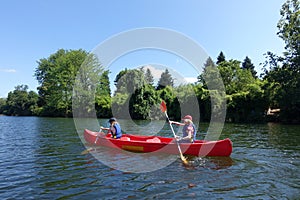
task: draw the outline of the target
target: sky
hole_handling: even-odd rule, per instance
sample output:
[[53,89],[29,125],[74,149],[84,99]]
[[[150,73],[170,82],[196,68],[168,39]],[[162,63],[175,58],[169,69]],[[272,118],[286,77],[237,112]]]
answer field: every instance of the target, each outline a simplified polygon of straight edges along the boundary
[[[25,1],[15,0],[6,1],[0,0],[0,97],[6,97],[9,91],[13,91],[15,86],[23,84],[28,85],[30,90],[36,91],[38,84],[33,74],[38,65],[37,61],[43,58],[47,58],[59,49],[83,49],[90,52],[104,41],[113,36],[129,30],[151,27],[173,30],[190,38],[198,43],[215,62],[221,50],[225,54],[226,60],[235,59],[243,61],[247,55],[255,66],[257,71],[261,72],[260,63],[265,61],[264,53],[270,51],[280,55],[284,50],[284,43],[277,35],[277,23],[280,18],[280,9],[285,0],[245,0],[241,1],[235,0],[189,0],[185,1],[173,0],[112,0],[108,1],[96,0],[80,0],[76,1],[70,0],[29,0]],[[172,56],[145,51],[142,56],[138,52],[124,56],[113,63],[113,67],[127,68],[156,63],[171,66],[179,72],[184,68],[183,76],[187,78],[194,78],[198,76],[189,68],[185,68],[186,62]],[[148,53],[152,56],[147,57]]]

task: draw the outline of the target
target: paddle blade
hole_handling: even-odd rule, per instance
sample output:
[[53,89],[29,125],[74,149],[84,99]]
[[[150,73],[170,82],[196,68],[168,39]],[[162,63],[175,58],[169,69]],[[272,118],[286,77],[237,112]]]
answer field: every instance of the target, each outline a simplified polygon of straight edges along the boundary
[[180,156],[182,161],[185,165],[188,165],[188,162],[186,158],[181,154]]
[[87,149],[81,152],[81,155],[85,155],[89,153],[91,153],[89,152],[93,150],[93,148],[88,148],[90,149]]
[[161,111],[164,112],[167,110],[167,107],[165,102],[163,101],[162,100],[160,107]]

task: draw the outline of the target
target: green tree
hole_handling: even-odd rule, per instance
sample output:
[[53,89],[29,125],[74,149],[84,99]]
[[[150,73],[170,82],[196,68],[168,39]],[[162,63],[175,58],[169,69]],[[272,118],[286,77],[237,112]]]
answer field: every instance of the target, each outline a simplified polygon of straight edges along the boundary
[[120,71],[117,75],[114,81],[115,86],[118,87],[118,83],[122,76],[124,76],[128,71],[128,70],[126,67],[125,69]]
[[203,87],[201,84],[198,84],[194,86],[194,89],[196,96],[198,100],[200,113],[200,121],[209,121],[211,117],[211,105],[210,94],[208,89]]
[[108,77],[109,71],[107,70],[105,71],[104,71],[100,77],[99,83],[96,89],[96,94],[97,94],[95,98],[96,105],[95,105],[98,117],[107,118],[108,118],[112,115],[111,110],[111,93],[110,86],[109,75]]
[[14,91],[8,93],[8,96],[6,100],[6,107],[3,113],[9,115],[14,115],[27,116],[34,115],[37,108],[38,94],[32,91],[28,92],[28,86],[26,85],[19,85],[15,87]]
[[267,107],[263,89],[262,90],[263,85],[262,81],[254,77],[250,70],[245,70],[240,67],[240,61],[234,60],[229,60],[221,63],[218,67],[224,83],[226,92],[227,106],[227,120],[234,122],[258,122],[263,120],[263,114]]
[[166,86],[170,86],[173,87],[174,83],[174,81],[168,69],[166,69],[161,75],[161,76],[158,82],[157,87],[156,89],[159,90],[165,88]]
[[131,116],[132,119],[145,119],[143,120],[150,119],[157,119],[159,115],[159,109],[157,105],[158,104],[158,100],[157,95],[155,89],[149,84],[147,84],[137,89],[131,97],[129,103],[129,112]]
[[176,96],[176,92],[174,88],[174,87],[167,85],[167,86],[159,90],[157,90],[157,93],[158,97],[166,102],[168,114],[171,119],[181,119],[180,106],[179,102]]
[[[277,25],[279,30],[277,34],[285,42],[285,51],[282,56],[278,56],[270,52],[267,53],[267,60],[264,65],[265,73],[264,79],[267,81],[265,86],[266,90],[270,97],[269,101],[271,106],[278,106],[281,110],[280,116],[282,121],[291,122],[300,122],[300,118],[299,114],[300,110],[300,72],[299,68],[300,58],[300,8],[298,0],[287,0],[283,5],[280,11],[281,17]],[[270,65],[270,69],[266,68]]]
[[[107,107],[103,105],[106,99],[110,92],[110,89],[107,88],[107,71],[104,71],[103,67],[100,63],[97,57],[93,54],[88,54],[85,58],[79,70],[78,70],[76,78],[74,82],[72,101],[72,108],[75,114],[75,117],[92,117],[96,114],[100,114],[102,106]],[[97,110],[95,114],[95,106]]]
[[135,90],[141,87],[145,84],[146,84],[145,77],[143,71],[136,69],[134,69],[130,70],[126,69],[121,71],[120,71],[116,77],[115,82],[114,80],[116,87],[116,93],[126,93],[130,94],[134,93]]
[[[200,85],[195,88],[197,97],[199,102],[200,110],[201,120],[208,120],[208,119],[212,113],[213,114],[215,119],[219,118],[222,114],[222,110],[223,110],[226,102],[223,100],[222,96],[224,96],[224,86],[221,75],[217,66],[210,57],[209,57],[204,64],[204,68],[202,73],[198,77],[198,82]],[[219,65],[224,63],[225,61],[219,63]],[[213,108],[211,108],[212,106],[213,104]]]
[[147,68],[145,75],[145,79],[148,84],[153,85],[154,81],[154,80],[153,76],[149,68]]
[[257,78],[257,74],[256,76],[257,72],[255,71],[255,67],[251,61],[251,60],[247,55],[242,64],[242,69],[249,70],[250,70],[251,73],[254,78]]
[[[73,88],[76,76],[80,68],[84,61],[89,64],[84,66],[81,70],[80,75],[82,78],[80,79],[81,83],[89,81],[92,72],[96,77],[97,81],[99,81],[99,71],[87,71],[92,69],[96,69],[100,67],[100,63],[94,58],[88,60],[90,61],[85,61],[88,55],[87,51],[81,50],[66,50],[60,49],[55,53],[51,55],[47,58],[40,59],[38,62],[38,67],[36,68],[35,75],[40,85],[38,89],[40,97],[40,103],[43,107],[41,115],[54,116],[63,116],[67,117],[72,115],[72,102]],[[93,84],[96,84],[94,79],[92,79]],[[91,88],[84,88],[89,91]],[[93,93],[95,91],[95,87],[93,87]]]
[[207,57],[209,58],[205,61],[203,70],[202,74],[201,74],[197,77],[198,81],[198,83],[200,83],[205,87],[207,87],[205,83],[205,76],[209,76],[209,72],[213,69],[216,69],[216,66],[211,57]]
[[221,63],[218,67],[220,73],[225,87],[226,93],[227,94],[232,94],[241,91],[247,91],[248,89],[247,85],[251,84],[255,82],[254,78],[249,70],[244,70],[240,68],[240,61],[236,60],[229,60],[231,61],[226,61]]
[[178,104],[179,102],[178,108],[174,107],[174,110],[177,111],[175,116],[180,118],[179,119],[183,118],[181,117],[187,115],[192,115],[193,117],[193,121],[195,122],[199,121],[200,113],[199,107],[199,103],[198,99],[196,95],[195,89],[195,85],[193,84],[184,84],[186,85],[181,85],[175,88],[175,93],[176,97],[175,101],[174,106],[178,106],[176,104],[176,99],[178,99]]
[[215,63],[214,62],[211,57],[208,57],[205,63],[204,64],[204,69],[208,67],[214,68],[217,67]]
[[284,58],[283,63],[288,66],[289,69],[296,72],[299,72],[300,54],[300,4],[299,0],[287,0],[283,5],[280,11],[281,17],[281,18],[278,23],[277,26],[279,30],[277,34],[285,43],[285,47]]
[[6,103],[6,99],[4,98],[0,98],[0,114],[4,114],[4,112],[7,108],[5,107],[7,107]]
[[216,63],[217,65],[224,61],[226,61],[225,56],[222,51],[221,51],[217,58],[217,62]]
[[227,121],[234,122],[260,122],[264,121],[264,113],[267,109],[268,105],[263,88],[263,82],[257,78],[253,83],[245,85],[246,89],[230,94],[226,95],[227,103]]
[[98,90],[97,94],[101,96],[104,95],[109,95],[110,97],[111,93],[109,77],[109,72],[110,74],[109,70],[107,70],[103,72],[100,76],[99,83],[97,89]]
[[201,74],[197,77],[198,79],[198,83],[202,84],[205,89],[215,90],[219,90],[221,89],[223,84],[220,76],[219,69],[218,69],[216,64],[213,61],[211,57],[209,57],[204,64],[204,68],[202,74]]
[[118,118],[122,118],[125,119],[130,118],[129,109],[129,101],[130,95],[127,93],[123,93],[117,92],[117,94],[116,92],[112,98],[112,104],[111,109],[114,116]]
[[154,115],[150,111],[151,106],[157,101],[157,96],[155,93],[153,86],[147,83],[144,72],[143,70],[133,69],[130,70],[126,69],[119,72],[115,79],[116,91],[112,99],[112,111],[115,116],[119,118],[147,119],[151,118]]

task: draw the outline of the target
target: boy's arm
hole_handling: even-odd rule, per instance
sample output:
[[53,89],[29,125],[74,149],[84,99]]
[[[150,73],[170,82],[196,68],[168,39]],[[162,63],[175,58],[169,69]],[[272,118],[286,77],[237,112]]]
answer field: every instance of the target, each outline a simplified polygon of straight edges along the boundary
[[109,128],[101,127],[99,128],[102,130],[109,130]]
[[184,126],[186,124],[182,123],[173,121],[168,122],[171,124],[174,124],[180,126]]

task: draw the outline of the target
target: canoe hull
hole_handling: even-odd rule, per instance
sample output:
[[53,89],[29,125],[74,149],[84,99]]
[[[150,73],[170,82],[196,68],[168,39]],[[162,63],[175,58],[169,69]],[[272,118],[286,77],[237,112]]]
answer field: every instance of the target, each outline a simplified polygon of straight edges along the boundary
[[[178,148],[173,138],[169,138],[157,136],[140,136],[128,134],[124,134],[120,139],[114,139],[109,136],[111,135],[106,135],[103,133],[95,132],[85,129],[84,132],[84,137],[85,141],[92,145],[109,147],[114,148],[122,149],[128,151],[146,153],[154,152],[159,153],[178,154]],[[230,156],[232,152],[232,144],[231,140],[227,138],[227,139],[215,141],[210,141],[196,140],[193,144],[187,143],[180,143],[181,149],[184,155],[201,156]]]

